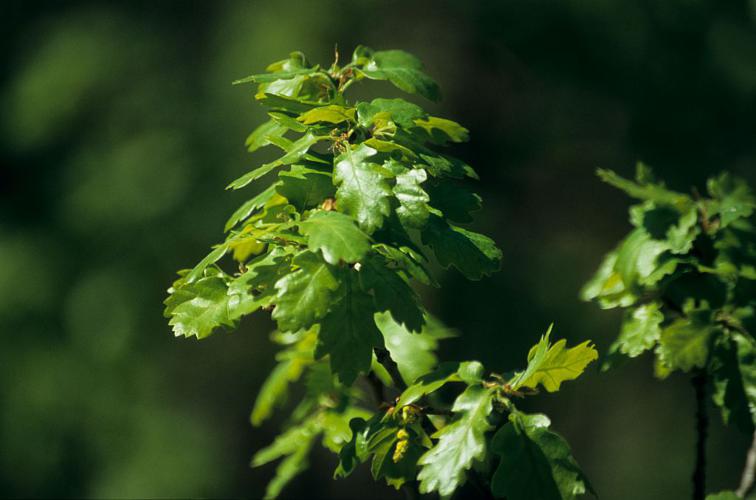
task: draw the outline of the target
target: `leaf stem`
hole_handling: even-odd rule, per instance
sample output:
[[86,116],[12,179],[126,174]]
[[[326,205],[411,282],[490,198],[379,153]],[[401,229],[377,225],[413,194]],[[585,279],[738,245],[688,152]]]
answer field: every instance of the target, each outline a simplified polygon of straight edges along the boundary
[[754,432],[754,437],[750,448],[747,454],[746,461],[742,474],[740,484],[736,493],[740,498],[745,498],[753,488],[756,477],[756,432]]
[[696,401],[696,432],[697,436],[696,449],[696,459],[695,466],[692,478],[693,484],[693,500],[705,500],[705,490],[706,444],[708,423],[706,391],[706,373],[702,370],[694,375],[691,381],[695,391]]
[[394,360],[392,359],[388,350],[381,347],[375,347],[374,351],[377,360],[386,370],[392,379],[394,386],[403,391],[407,387],[403,380],[399,371],[398,366]]

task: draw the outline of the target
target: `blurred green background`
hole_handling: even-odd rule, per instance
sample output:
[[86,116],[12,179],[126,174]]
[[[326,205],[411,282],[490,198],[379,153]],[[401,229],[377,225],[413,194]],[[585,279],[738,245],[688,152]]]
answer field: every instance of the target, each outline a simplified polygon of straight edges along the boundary
[[[444,101],[428,108],[469,126],[473,141],[454,151],[479,169],[484,206],[475,227],[494,237],[504,251],[503,271],[475,284],[452,272],[443,275],[441,290],[421,290],[432,311],[463,335],[446,343],[442,354],[449,359],[479,359],[497,371],[521,367],[530,344],[555,320],[557,334],[573,343],[592,338],[603,352],[618,330],[619,316],[578,300],[578,291],[603,256],[628,229],[625,195],[601,184],[592,173],[601,165],[629,175],[636,160],[644,160],[681,190],[724,168],[756,180],[756,3],[730,0],[396,1],[359,0],[239,1],[25,2],[10,0],[0,6],[0,332],[0,496],[185,497],[259,497],[274,468],[249,469],[249,456],[274,437],[276,422],[254,430],[247,419],[256,392],[273,363],[269,320],[259,314],[244,322],[240,331],[199,342],[173,338],[162,314],[162,301],[176,269],[193,265],[218,240],[227,215],[256,189],[225,193],[225,184],[257,163],[242,146],[247,133],[264,118],[263,110],[251,101],[252,88],[229,84],[298,48],[320,63],[330,64],[335,42],[347,54],[359,42],[378,49],[403,48],[421,57],[444,91]],[[682,499],[690,496],[694,433],[692,389],[682,375],[662,384],[653,378],[650,360],[646,358],[603,376],[594,370],[556,395],[537,396],[528,406],[548,413],[604,499]],[[400,498],[392,489],[371,482],[366,470],[338,483],[331,480],[335,457],[318,451],[313,468],[285,491],[289,497]],[[708,470],[710,491],[736,486],[748,439],[712,415]]]

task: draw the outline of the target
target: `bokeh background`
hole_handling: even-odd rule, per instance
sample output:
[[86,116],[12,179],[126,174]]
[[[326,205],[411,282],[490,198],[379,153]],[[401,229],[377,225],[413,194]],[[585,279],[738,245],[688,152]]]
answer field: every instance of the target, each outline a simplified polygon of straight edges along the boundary
[[[433,313],[462,333],[443,347],[448,359],[479,359],[499,371],[521,367],[530,344],[555,320],[557,334],[573,343],[592,338],[603,352],[617,332],[620,316],[580,302],[577,294],[602,257],[628,229],[626,197],[595,179],[595,167],[609,167],[627,175],[641,159],[682,190],[725,168],[755,181],[756,167],[756,2],[724,0],[548,0],[452,1],[337,0],[64,2],[7,0],[0,7],[0,463],[0,496],[133,497],[259,497],[274,468],[249,469],[250,455],[273,438],[277,422],[254,430],[247,419],[256,391],[274,363],[269,321],[261,314],[243,322],[241,330],[202,341],[174,339],[161,314],[163,297],[176,269],[193,265],[220,238],[225,217],[254,191],[224,192],[225,184],[256,164],[243,147],[244,138],[265,114],[251,99],[252,88],[229,84],[298,48],[327,65],[336,42],[345,54],[360,42],[378,49],[403,48],[420,56],[444,90],[444,101],[428,108],[469,126],[473,140],[455,151],[479,170],[485,206],[474,227],[494,237],[504,251],[503,271],[475,284],[452,272],[443,274],[441,290],[421,290]],[[661,384],[653,378],[649,358],[606,374],[594,370],[556,395],[537,396],[528,406],[547,412],[604,499],[688,499],[693,456],[693,392],[682,375]],[[312,457],[313,467],[284,492],[292,498],[401,498],[392,489],[372,483],[366,470],[339,482],[330,481],[335,458],[320,451]],[[711,491],[736,486],[748,439],[712,415],[708,472]]]

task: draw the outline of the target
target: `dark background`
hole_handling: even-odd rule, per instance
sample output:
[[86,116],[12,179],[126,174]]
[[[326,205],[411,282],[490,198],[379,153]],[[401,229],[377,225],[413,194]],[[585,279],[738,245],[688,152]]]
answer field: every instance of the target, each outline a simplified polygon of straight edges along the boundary
[[[251,88],[229,84],[298,48],[322,64],[330,64],[335,42],[347,54],[360,42],[378,49],[402,48],[420,56],[444,90],[445,100],[427,108],[469,126],[472,141],[454,151],[478,169],[485,205],[474,228],[493,236],[504,252],[502,273],[473,284],[452,271],[443,275],[441,290],[421,290],[432,312],[462,333],[443,347],[446,359],[479,359],[495,371],[522,367],[528,349],[554,320],[556,335],[573,343],[592,338],[603,353],[618,331],[619,315],[579,301],[578,292],[605,254],[629,228],[626,210],[631,201],[593,176],[596,167],[612,168],[627,176],[638,159],[649,164],[680,190],[726,168],[754,181],[756,170],[756,3],[719,0],[407,1],[350,0],[183,2],[162,0],[115,3],[4,1],[0,7],[0,458],[0,496],[192,497],[258,497],[274,468],[249,469],[251,453],[273,439],[277,421],[254,430],[247,418],[257,390],[274,363],[269,320],[260,314],[243,322],[241,330],[202,341],[174,339],[161,313],[163,296],[177,269],[193,265],[221,236],[226,216],[259,187],[230,194],[223,186],[257,163],[242,147],[246,135],[265,115],[251,100]],[[537,396],[526,406],[547,412],[604,499],[680,499],[689,497],[693,454],[693,392],[683,375],[662,383],[653,378],[649,356],[605,375],[592,368],[579,382],[566,384],[560,394]],[[335,457],[320,451],[312,458],[313,468],[285,491],[286,496],[386,498],[394,491],[370,481],[366,469],[344,481],[331,481]],[[748,439],[712,415],[708,470],[710,491],[736,486]],[[387,89],[366,84],[362,96]]]

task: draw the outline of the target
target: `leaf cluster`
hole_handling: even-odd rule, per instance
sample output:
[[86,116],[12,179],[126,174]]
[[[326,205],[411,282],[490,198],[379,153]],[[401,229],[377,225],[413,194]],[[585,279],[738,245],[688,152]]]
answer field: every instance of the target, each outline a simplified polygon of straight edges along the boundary
[[[417,484],[421,492],[451,495],[470,478],[499,497],[525,498],[530,482],[543,482],[543,498],[572,498],[591,489],[562,438],[550,431],[547,417],[520,413],[511,400],[545,389],[554,393],[562,382],[576,378],[597,355],[588,342],[568,349],[563,340],[551,345],[548,332],[529,354],[527,368],[508,377],[488,372],[477,362],[439,364],[435,352],[439,341],[453,334],[429,315],[419,300],[416,285],[438,286],[429,264],[453,267],[469,279],[478,280],[498,270],[501,253],[491,238],[463,227],[481,206],[481,199],[464,182],[478,177],[469,165],[448,153],[448,145],[468,140],[468,131],[456,122],[429,114],[418,105],[400,98],[350,102],[344,92],[359,80],[386,80],[403,91],[438,100],[439,89],[414,56],[399,50],[378,51],[358,46],[347,65],[313,66],[300,51],[268,66],[266,73],[252,75],[235,83],[257,83],[255,99],[268,108],[268,119],[250,134],[245,144],[251,153],[263,148],[279,148],[280,157],[249,171],[229,184],[228,189],[243,189],[269,178],[269,185],[243,203],[226,224],[227,237],[191,270],[183,270],[169,291],[165,312],[176,335],[203,339],[219,330],[236,328],[241,318],[260,310],[269,311],[278,328],[271,338],[281,346],[276,365],[261,389],[251,415],[252,425],[260,425],[286,403],[293,383],[302,397],[284,423],[284,432],[252,459],[254,467],[281,460],[265,495],[272,498],[307,465],[309,452],[317,442],[340,457],[336,477],[348,476],[360,463],[370,462],[373,476],[397,487]],[[459,390],[451,405],[442,404],[449,390]]]
[[640,201],[629,209],[633,229],[604,259],[598,271],[582,291],[582,298],[596,302],[604,309],[620,308],[625,311],[619,336],[610,348],[605,366],[613,366],[623,359],[636,357],[647,351],[654,352],[656,376],[663,378],[676,371],[704,374],[713,386],[712,399],[720,409],[725,422],[732,421],[746,433],[753,433],[756,416],[756,345],[753,334],[756,329],[756,199],[745,182],[724,173],[708,180],[705,196],[694,189],[690,194],[673,191],[656,179],[648,167],[638,164],[635,180],[624,179],[610,171],[601,170],[597,173],[606,182]]

